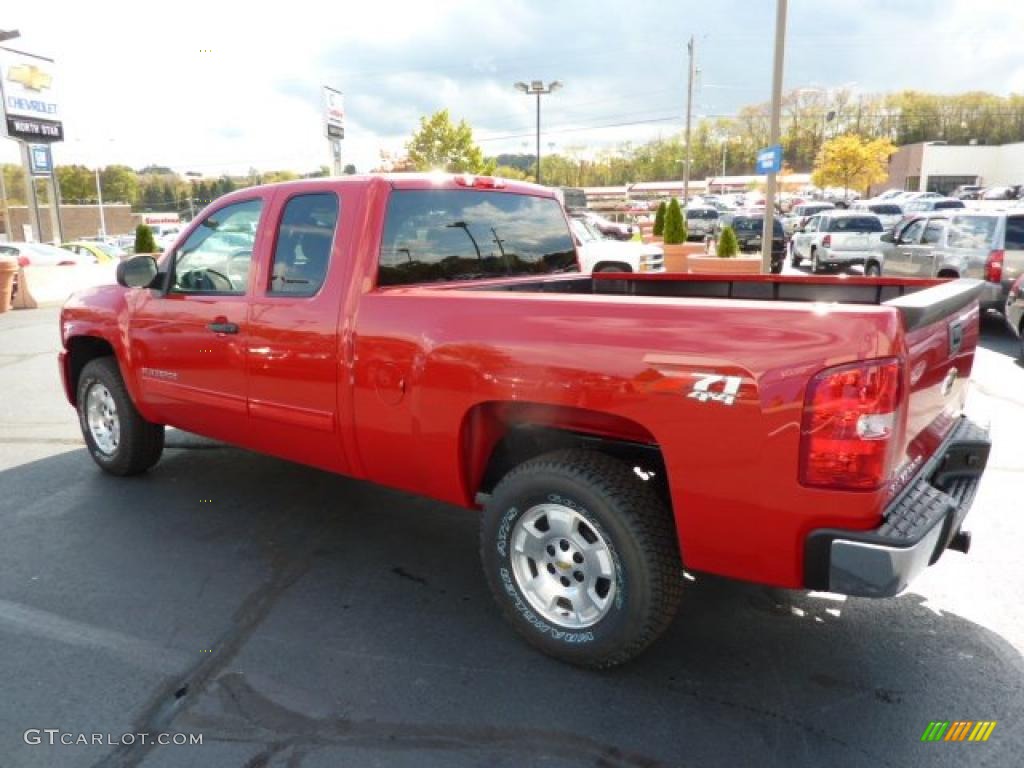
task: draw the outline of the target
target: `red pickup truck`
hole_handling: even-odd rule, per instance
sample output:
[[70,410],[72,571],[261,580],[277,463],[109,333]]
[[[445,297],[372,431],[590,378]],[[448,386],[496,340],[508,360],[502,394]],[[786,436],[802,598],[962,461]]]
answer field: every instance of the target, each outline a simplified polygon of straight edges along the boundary
[[295,182],[247,189],[220,198],[197,217],[160,261],[141,256],[120,265],[117,284],[73,295],[62,311],[60,370],[91,455],[102,469],[121,476],[143,472],[159,461],[165,425],[481,511],[481,552],[486,578],[506,618],[534,645],[557,658],[596,668],[625,662],[649,645],[674,618],[687,569],[773,585],[867,596],[893,596],[948,548],[967,551],[970,536],[961,528],[987,460],[989,436],[961,415],[979,331],[978,282],[775,276],[722,277],[669,274],[580,274],[565,213],[550,189],[487,177],[395,175]]

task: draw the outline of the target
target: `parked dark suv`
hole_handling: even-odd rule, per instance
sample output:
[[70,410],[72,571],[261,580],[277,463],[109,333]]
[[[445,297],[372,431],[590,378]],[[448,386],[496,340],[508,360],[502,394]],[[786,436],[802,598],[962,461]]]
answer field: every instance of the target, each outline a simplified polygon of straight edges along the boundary
[[[759,216],[737,215],[732,219],[731,226],[736,234],[741,253],[759,253],[761,249],[761,241],[763,229],[763,218]],[[778,218],[773,218],[773,235],[771,257],[771,272],[776,274],[781,273],[786,251],[786,241],[782,223]]]

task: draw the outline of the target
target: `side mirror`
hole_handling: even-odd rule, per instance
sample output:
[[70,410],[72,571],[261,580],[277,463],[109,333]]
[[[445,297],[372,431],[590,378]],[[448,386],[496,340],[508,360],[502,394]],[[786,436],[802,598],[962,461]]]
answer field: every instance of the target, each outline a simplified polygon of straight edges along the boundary
[[884,232],[880,237],[881,242],[893,243],[897,242],[894,235],[892,231]]
[[116,269],[116,280],[119,285],[131,288],[143,288],[150,287],[158,275],[158,268],[156,260],[152,256],[142,255],[120,262]]

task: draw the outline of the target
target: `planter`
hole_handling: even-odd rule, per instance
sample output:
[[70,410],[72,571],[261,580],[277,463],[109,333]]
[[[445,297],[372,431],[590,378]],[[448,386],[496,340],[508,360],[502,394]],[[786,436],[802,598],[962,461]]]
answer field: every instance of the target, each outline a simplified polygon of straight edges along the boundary
[[716,256],[699,255],[690,257],[688,263],[690,273],[698,274],[760,274],[761,268],[761,256],[741,256],[730,258],[720,258]]
[[0,258],[0,313],[8,311],[11,306],[12,293],[14,277],[18,270],[18,265],[16,261],[12,259]]
[[666,244],[662,243],[666,272],[685,273],[689,271],[689,260],[695,256],[705,254],[704,245],[700,243]]

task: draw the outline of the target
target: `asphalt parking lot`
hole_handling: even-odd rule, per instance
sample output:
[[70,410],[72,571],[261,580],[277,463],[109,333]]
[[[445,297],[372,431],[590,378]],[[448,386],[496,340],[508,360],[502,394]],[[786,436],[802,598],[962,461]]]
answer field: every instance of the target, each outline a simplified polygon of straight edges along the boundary
[[[0,680],[0,766],[272,766],[276,767],[509,765],[630,766],[1018,766],[1024,749],[1024,618],[1020,609],[1024,570],[1024,368],[1016,358],[1017,344],[996,316],[985,318],[969,409],[993,423],[994,453],[968,525],[975,535],[970,556],[951,552],[898,599],[871,601],[776,590],[697,575],[687,590],[679,617],[664,638],[637,662],[609,673],[582,672],[536,654],[502,623],[479,570],[474,514],[172,432],[162,462],[145,477],[122,480],[101,474],[84,452],[74,414],[63,398],[56,373],[57,309],[0,314]],[[203,745],[27,745],[27,729],[55,729],[69,734],[202,733]],[[933,720],[998,720],[987,743],[921,743],[922,731]]]

